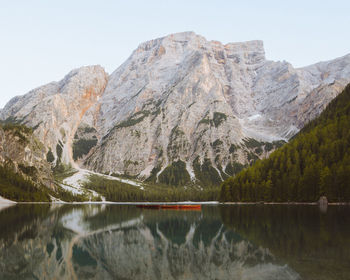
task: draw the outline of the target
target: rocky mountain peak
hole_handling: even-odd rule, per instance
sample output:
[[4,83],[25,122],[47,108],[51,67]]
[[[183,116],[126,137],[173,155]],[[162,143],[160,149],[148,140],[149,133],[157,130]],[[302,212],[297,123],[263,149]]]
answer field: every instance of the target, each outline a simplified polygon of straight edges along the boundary
[[[193,32],[184,32],[170,35],[140,44],[127,60],[108,77],[101,66],[88,66],[71,71],[62,81],[48,84],[10,101],[1,114],[2,120],[11,117],[35,128],[35,132],[54,154],[56,159],[76,165],[75,159],[87,168],[102,172],[120,173],[141,178],[165,178],[169,175],[187,174],[193,180],[210,181],[214,184],[257,159],[267,156],[276,146],[274,141],[287,140],[308,122],[319,114],[350,80],[350,56],[297,69],[287,62],[277,62],[266,60],[263,42],[258,40],[245,42],[223,44],[216,41],[209,41]],[[204,171],[211,174],[209,178],[200,176]],[[75,144],[79,152],[72,156]]]
[[183,51],[190,49],[200,51],[209,51],[215,49],[224,51],[228,53],[228,55],[237,55],[248,56],[254,54],[258,54],[265,59],[265,52],[264,45],[263,41],[259,40],[255,40],[243,42],[231,43],[224,44],[218,41],[209,41],[202,36],[191,31],[189,32],[184,32],[171,34],[157,39],[148,41],[143,43],[139,45],[135,52],[138,53],[142,52],[146,52],[157,49],[161,49],[162,50],[156,54],[162,54],[168,49],[179,49]]
[[205,38],[192,32],[182,32],[180,33],[176,33],[172,34],[159,38],[147,41],[140,44],[136,50],[136,52],[148,51],[154,48],[161,47],[159,46],[168,47],[173,47],[177,45],[180,46],[185,47],[195,43],[200,43],[204,44],[207,42]]
[[73,163],[72,156],[72,144],[75,133],[83,117],[86,113],[97,101],[103,93],[107,83],[108,75],[101,66],[85,66],[73,70],[68,74],[59,82],[53,82],[37,88],[22,96],[16,97],[9,102],[1,112],[1,119],[17,122],[34,128],[34,131],[41,141],[46,144],[47,151],[51,151],[55,157],[55,162]]
[[64,94],[69,94],[72,90],[76,90],[76,92],[82,94],[86,94],[86,87],[93,91],[93,93],[97,95],[101,95],[102,93],[100,90],[101,83],[105,83],[108,78],[108,74],[105,72],[104,68],[99,65],[95,65],[93,66],[85,66],[75,69],[71,71],[58,83],[59,89],[59,93]]
[[255,40],[243,42],[231,43],[224,44],[218,41],[209,41],[205,38],[193,32],[183,32],[172,34],[153,40],[148,41],[141,44],[139,46],[134,53],[153,52],[154,55],[161,55],[165,54],[167,50],[171,52],[185,52],[191,50],[193,51],[210,52],[214,50],[227,53],[229,59],[231,55],[234,58],[239,57],[242,59],[246,59],[252,56],[259,56],[263,61],[265,58],[265,53],[263,41],[259,40]]
[[228,58],[234,58],[237,62],[241,61],[245,61],[248,64],[253,64],[259,62],[263,62],[265,59],[265,53],[263,41],[259,40],[255,40],[251,41],[234,43],[229,43],[225,45],[224,46]]

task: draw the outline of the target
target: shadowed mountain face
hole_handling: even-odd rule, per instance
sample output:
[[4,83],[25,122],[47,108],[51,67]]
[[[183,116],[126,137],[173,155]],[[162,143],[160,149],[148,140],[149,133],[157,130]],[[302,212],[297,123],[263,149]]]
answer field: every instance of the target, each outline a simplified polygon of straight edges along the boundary
[[348,208],[330,208],[326,214],[315,207],[304,208],[280,206],[203,207],[202,211],[142,210],[132,206],[98,205],[62,206],[51,208],[47,205],[18,205],[0,211],[0,223],[7,229],[0,232],[0,279],[192,279],[347,279],[350,274],[347,264],[350,258],[346,238],[350,231],[345,220],[349,212]]
[[298,69],[286,62],[277,62],[266,60],[262,41],[223,44],[208,40],[190,31],[171,35],[141,44],[124,63],[109,76],[98,66],[83,67],[72,71],[63,80],[37,88],[25,95],[12,99],[0,113],[0,118],[19,122],[35,128],[35,134],[47,145],[46,152],[52,152],[55,163],[77,163],[95,171],[120,173],[147,178],[152,174],[158,181],[160,173],[169,174],[178,172],[186,173],[187,178],[201,182],[202,173],[209,174],[215,185],[225,176],[234,174],[243,166],[268,155],[279,144],[272,141],[287,140],[291,137],[310,120],[318,116],[325,107],[345,86],[350,80],[350,55]]

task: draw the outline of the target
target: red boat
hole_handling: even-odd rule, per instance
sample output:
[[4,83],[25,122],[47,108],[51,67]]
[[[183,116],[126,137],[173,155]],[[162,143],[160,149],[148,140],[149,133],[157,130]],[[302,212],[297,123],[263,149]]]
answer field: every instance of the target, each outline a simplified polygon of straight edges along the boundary
[[179,205],[179,209],[186,210],[201,210],[201,205],[199,204],[194,205],[193,203],[193,205],[191,204],[187,205]]
[[184,210],[201,210],[201,205],[199,204],[141,204],[136,206],[139,208],[154,209],[167,209]]
[[175,205],[163,204],[165,205],[160,205],[160,208],[163,209],[179,209],[179,205]]
[[141,205],[137,205],[135,206],[139,208],[154,209],[160,209],[160,205],[154,205],[150,204],[152,205],[142,204]]

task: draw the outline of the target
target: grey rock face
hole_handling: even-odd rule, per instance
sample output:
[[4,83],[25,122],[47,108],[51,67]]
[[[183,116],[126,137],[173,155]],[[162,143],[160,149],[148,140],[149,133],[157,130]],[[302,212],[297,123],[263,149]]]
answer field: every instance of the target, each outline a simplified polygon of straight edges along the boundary
[[[25,95],[13,98],[0,113],[1,120],[11,119],[34,128],[34,132],[39,139],[50,149],[55,156],[57,162],[59,160],[65,163],[73,163],[72,156],[72,143],[74,135],[85,114],[90,123],[93,127],[94,117],[85,113],[96,102],[103,92],[107,82],[107,75],[102,67],[98,66],[90,66],[73,70],[59,82],[53,82],[49,84],[35,89]],[[62,149],[62,153],[57,151]]]
[[[61,140],[64,152],[61,161],[74,164],[71,153],[74,136],[78,128],[92,127],[98,142],[96,146],[86,151],[79,164],[99,172],[124,173],[146,179],[152,174],[158,175],[174,162],[181,161],[185,163],[186,171],[194,181],[207,162],[220,178],[233,173],[237,164],[245,165],[257,158],[267,156],[274,147],[267,143],[280,140],[287,140],[309,121],[319,115],[325,107],[345,86],[350,80],[350,55],[327,62],[297,69],[287,62],[276,62],[266,60],[262,41],[223,44],[207,39],[192,32],[185,32],[171,35],[141,44],[124,63],[108,77],[102,68],[96,66],[82,68],[71,73],[61,82],[48,84],[25,95],[11,100],[0,114],[2,119],[14,117],[33,127],[37,126],[36,133],[55,153],[55,147]],[[88,139],[80,133],[77,138]]]
[[[266,60],[262,41],[255,41],[223,45],[219,42],[207,41],[202,37],[192,33],[179,33],[141,44],[124,64],[111,74],[104,95],[99,101],[100,109],[99,127],[104,138],[99,146],[86,162],[86,166],[104,172],[111,171],[147,177],[153,169],[158,167],[158,174],[174,161],[180,160],[186,163],[186,169],[194,179],[194,164],[196,160],[201,164],[208,158],[213,166],[223,176],[228,166],[236,162],[247,164],[252,156],[264,157],[269,151],[264,149],[260,153],[245,144],[244,139],[252,138],[261,142],[271,142],[277,140],[287,140],[309,121],[317,116],[350,80],[350,56],[295,70],[288,62],[275,62]],[[235,151],[229,152],[233,144]]]

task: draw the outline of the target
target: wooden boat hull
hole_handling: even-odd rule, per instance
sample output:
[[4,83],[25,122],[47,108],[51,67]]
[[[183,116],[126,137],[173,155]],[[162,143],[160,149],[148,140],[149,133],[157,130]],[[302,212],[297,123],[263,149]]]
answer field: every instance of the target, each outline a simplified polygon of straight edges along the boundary
[[152,209],[165,209],[182,210],[201,210],[201,205],[199,204],[141,204],[136,206],[139,208]]
[[137,205],[135,206],[139,208],[152,209],[160,209],[160,205],[147,205],[143,204],[141,205]]

